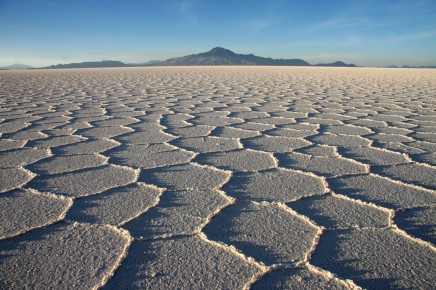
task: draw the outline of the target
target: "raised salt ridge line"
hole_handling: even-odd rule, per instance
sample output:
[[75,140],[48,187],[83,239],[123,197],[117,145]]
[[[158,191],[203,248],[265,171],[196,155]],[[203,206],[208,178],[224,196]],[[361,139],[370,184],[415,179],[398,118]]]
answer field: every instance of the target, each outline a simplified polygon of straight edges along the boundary
[[7,288],[80,288],[227,289],[284,289],[431,288],[436,256],[434,231],[436,198],[434,172],[436,145],[434,135],[436,124],[435,112],[436,74],[433,70],[338,69],[285,67],[180,67],[176,68],[135,68],[45,71],[0,72],[3,96],[0,111],[0,236],[1,249],[0,284]]

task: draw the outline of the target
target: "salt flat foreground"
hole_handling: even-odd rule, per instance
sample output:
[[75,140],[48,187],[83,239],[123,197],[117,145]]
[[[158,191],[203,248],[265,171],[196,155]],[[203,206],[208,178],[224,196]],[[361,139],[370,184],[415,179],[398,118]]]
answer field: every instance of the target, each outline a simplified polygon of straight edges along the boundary
[[0,289],[75,289],[104,287],[111,289],[145,288],[156,289],[311,289],[386,288],[432,289],[436,283],[435,225],[436,181],[435,159],[436,139],[436,70],[227,67],[103,69],[0,72],[0,168]]

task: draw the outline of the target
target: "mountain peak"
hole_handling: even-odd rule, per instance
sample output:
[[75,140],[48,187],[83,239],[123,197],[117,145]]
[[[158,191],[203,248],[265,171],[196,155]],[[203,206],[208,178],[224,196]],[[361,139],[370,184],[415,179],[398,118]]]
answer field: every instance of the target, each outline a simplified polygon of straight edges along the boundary
[[337,61],[333,63],[324,63],[318,64],[315,66],[319,66],[336,67],[356,67],[356,65],[352,64],[347,64],[341,61]]
[[216,47],[205,53],[203,54],[206,56],[220,56],[224,57],[233,56],[236,54],[232,51],[221,47]]
[[169,59],[158,64],[162,66],[171,66],[186,65],[190,66],[207,65],[211,66],[218,65],[262,65],[285,66],[310,66],[310,64],[303,60],[299,59],[275,59],[256,56],[252,54],[247,54],[249,55],[234,53],[233,51],[220,47],[216,47],[207,52],[196,54],[175,58]]

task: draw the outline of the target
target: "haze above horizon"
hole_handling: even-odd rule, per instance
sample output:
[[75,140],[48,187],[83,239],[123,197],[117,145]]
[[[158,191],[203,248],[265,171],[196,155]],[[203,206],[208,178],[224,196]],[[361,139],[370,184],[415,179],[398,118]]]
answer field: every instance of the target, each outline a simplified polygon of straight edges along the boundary
[[23,63],[37,67],[55,64],[109,59],[132,63],[141,63],[157,59],[162,60],[207,51],[216,46],[224,47],[243,54],[252,53],[259,56],[277,58],[301,58],[311,63],[332,62],[338,60],[365,66],[412,65],[423,66],[436,64],[436,1],[429,0],[307,1],[287,1],[283,0],[261,1],[164,0],[158,1],[143,1],[129,0],[125,1],[99,0],[94,1],[34,0],[24,1],[0,0],[0,67],[16,63]]

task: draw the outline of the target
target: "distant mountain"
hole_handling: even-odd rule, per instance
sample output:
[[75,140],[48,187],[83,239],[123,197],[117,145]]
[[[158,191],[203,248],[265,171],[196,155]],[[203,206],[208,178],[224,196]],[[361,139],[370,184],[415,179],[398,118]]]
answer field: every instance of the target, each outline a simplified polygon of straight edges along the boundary
[[415,68],[432,68],[432,69],[436,68],[436,66],[434,65],[430,65],[432,66],[418,66]]
[[150,61],[143,63],[135,64],[131,63],[127,65],[131,66],[148,66],[157,65],[163,61],[160,60],[150,60]]
[[388,66],[388,68],[436,68],[436,66],[416,66],[404,65],[400,67],[393,65],[392,66]]
[[256,56],[252,54],[244,55],[246,54],[237,54],[227,49],[219,47],[216,47],[207,52],[174,58],[158,63],[159,66],[198,66],[209,65],[213,66],[230,65],[254,65],[277,66],[310,66],[310,64],[303,60],[299,59],[275,59]]
[[335,67],[358,67],[354,64],[347,64],[341,61],[337,61],[333,63],[323,63],[317,64],[314,66],[318,66]]
[[301,59],[277,59],[261,57],[250,54],[237,54],[230,50],[220,47],[216,47],[207,52],[168,59],[164,61],[154,60],[145,63],[133,64],[131,63],[127,64],[120,61],[105,60],[101,61],[61,64],[43,67],[43,69],[81,68],[124,67],[155,66],[219,66],[232,65],[236,66],[240,65],[251,66],[317,66],[340,67],[357,67],[353,64],[349,64],[339,61],[332,63],[324,63],[313,65]]
[[1,69],[12,70],[22,70],[32,68],[34,67],[28,65],[22,64],[18,64],[20,63],[16,64],[15,64],[4,67],[1,67]]
[[94,68],[115,67],[129,67],[133,65],[128,65],[120,61],[104,60],[103,61],[85,62],[77,63],[61,64],[44,67],[42,68],[45,69],[54,69],[73,68]]

